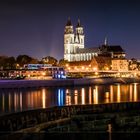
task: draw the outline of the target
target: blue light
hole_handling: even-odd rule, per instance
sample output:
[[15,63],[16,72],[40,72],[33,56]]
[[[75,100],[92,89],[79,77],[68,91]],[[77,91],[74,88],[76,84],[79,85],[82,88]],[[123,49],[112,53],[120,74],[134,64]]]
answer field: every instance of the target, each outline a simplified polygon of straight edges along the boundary
[[58,91],[58,106],[61,106],[61,102],[60,99],[61,101],[60,96],[60,88]]
[[60,78],[60,74],[58,74],[58,78]]
[[64,75],[60,76],[64,79],[66,79],[66,76]]
[[63,106],[64,102],[63,99],[64,94],[64,90],[62,89],[58,89],[58,106]]
[[63,89],[61,89],[61,106],[63,106],[63,93],[64,93]]

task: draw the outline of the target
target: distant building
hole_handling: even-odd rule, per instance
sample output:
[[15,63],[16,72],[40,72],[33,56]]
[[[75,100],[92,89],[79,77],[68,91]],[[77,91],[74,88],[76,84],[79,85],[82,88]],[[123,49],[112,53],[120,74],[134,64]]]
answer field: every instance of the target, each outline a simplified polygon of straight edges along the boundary
[[24,69],[36,70],[49,68],[53,66],[50,64],[25,64],[24,67]]
[[110,57],[113,58],[124,59],[126,56],[125,52],[122,48],[121,46],[117,45],[108,45],[107,42],[105,44],[100,47],[99,46],[100,53],[97,55],[104,55],[105,57],[105,55]]
[[100,57],[98,56],[96,57],[95,57],[91,60],[87,61],[83,61],[69,62],[67,68],[68,70],[73,71],[90,71],[105,70],[110,70],[111,66],[111,58],[109,57],[104,57],[100,56]]
[[85,38],[83,27],[82,27],[79,19],[76,27],[74,32],[73,26],[71,22],[70,18],[69,18],[65,27],[64,36],[64,59],[70,61],[68,62],[77,61],[87,61],[92,59],[93,57],[98,55],[99,48],[85,48],[85,42],[84,38]]
[[93,61],[93,65],[97,67],[97,70],[110,70],[111,68],[111,58],[110,57],[98,56],[96,57],[94,57],[92,61]]
[[124,58],[125,59],[121,58],[123,59],[119,58],[115,58],[113,59],[112,60],[112,70],[117,71],[128,71],[128,60]]
[[105,40],[104,45],[97,47],[89,48],[85,48],[85,41],[84,39],[85,37],[83,28],[80,22],[80,20],[79,19],[76,27],[74,32],[73,26],[71,22],[70,18],[69,18],[65,27],[64,36],[64,59],[67,60],[69,61],[67,62],[84,61],[89,61],[93,59],[94,57],[98,56],[102,56],[121,59],[125,58],[125,52],[122,48],[122,47],[118,45],[112,46],[113,45],[108,45],[107,38]]

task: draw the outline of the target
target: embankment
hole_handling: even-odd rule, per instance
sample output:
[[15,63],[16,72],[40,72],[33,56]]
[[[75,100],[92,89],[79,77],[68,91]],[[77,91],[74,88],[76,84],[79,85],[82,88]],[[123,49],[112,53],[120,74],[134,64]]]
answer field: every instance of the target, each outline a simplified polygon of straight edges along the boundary
[[30,87],[28,88],[35,87],[43,87],[48,86],[48,87],[52,86],[50,87],[57,86],[76,86],[85,85],[102,84],[109,84],[120,83],[124,84],[135,83],[140,83],[140,78],[83,78],[79,79],[59,79],[43,80],[0,80],[0,88],[26,88]]

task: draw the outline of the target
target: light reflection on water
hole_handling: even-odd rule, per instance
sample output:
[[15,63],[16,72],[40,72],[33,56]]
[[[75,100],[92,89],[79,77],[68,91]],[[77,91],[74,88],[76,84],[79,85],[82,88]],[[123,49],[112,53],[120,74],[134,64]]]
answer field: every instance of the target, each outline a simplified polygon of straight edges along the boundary
[[140,101],[140,84],[134,83],[133,84],[121,85],[122,84],[108,85],[99,85],[74,87],[48,88],[49,87],[41,88],[36,88],[12,89],[0,89],[0,114],[14,112],[32,109],[43,108],[55,106],[71,105],[76,104],[74,105],[82,104],[80,105],[89,104],[109,103],[118,102],[127,102],[131,101],[137,102],[135,101]]

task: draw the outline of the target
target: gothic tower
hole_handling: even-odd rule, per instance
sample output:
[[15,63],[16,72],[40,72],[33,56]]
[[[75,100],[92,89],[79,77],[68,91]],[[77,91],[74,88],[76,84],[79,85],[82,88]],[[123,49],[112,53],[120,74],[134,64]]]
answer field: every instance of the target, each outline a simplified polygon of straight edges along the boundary
[[77,54],[77,50],[79,49],[83,49],[84,47],[84,33],[83,28],[80,23],[80,21],[79,19],[74,33],[73,28],[73,26],[71,22],[70,18],[68,18],[67,25],[66,23],[64,34],[64,59],[70,61],[76,61],[79,59],[77,58],[79,54]]
[[69,17],[65,27],[64,34],[64,58],[65,60],[72,61],[74,56],[73,57],[74,49],[74,35],[73,26]]
[[77,48],[84,48],[84,35],[83,26],[82,28],[79,18],[78,21],[76,28],[75,39],[75,46],[77,46]]

